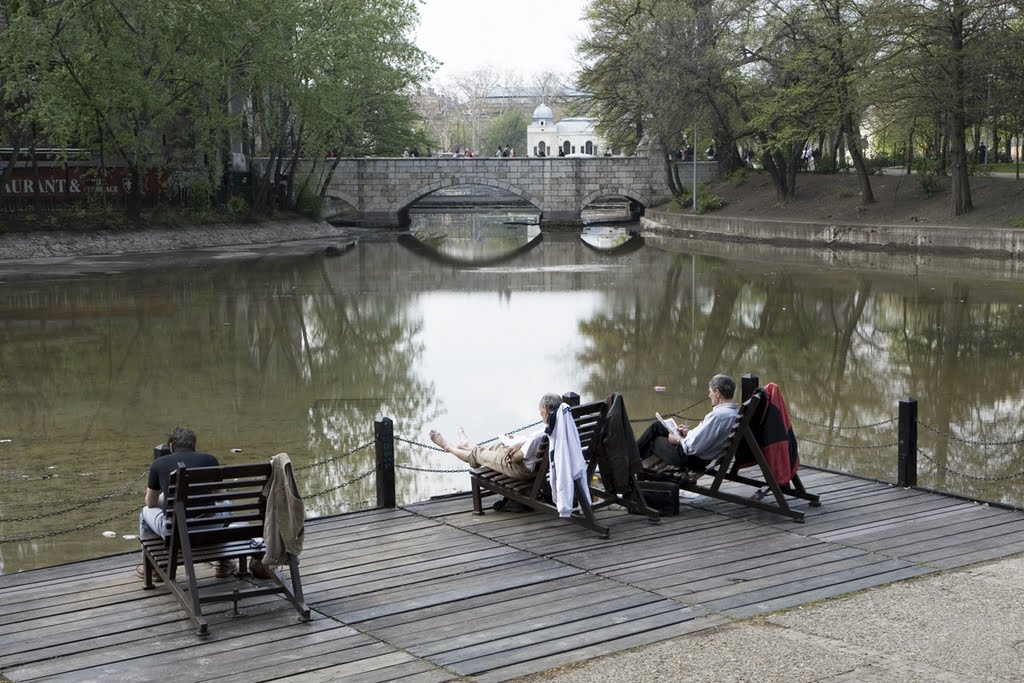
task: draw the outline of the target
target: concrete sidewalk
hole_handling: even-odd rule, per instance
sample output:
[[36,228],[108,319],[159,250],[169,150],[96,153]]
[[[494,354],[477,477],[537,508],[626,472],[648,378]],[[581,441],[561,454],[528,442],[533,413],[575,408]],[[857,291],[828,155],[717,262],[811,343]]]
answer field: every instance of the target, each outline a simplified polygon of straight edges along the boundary
[[522,683],[592,683],[629,681],[687,683],[976,683],[980,682],[1019,683],[1024,680],[1024,554],[1005,559],[904,581],[850,595],[734,623],[726,626],[518,679]]

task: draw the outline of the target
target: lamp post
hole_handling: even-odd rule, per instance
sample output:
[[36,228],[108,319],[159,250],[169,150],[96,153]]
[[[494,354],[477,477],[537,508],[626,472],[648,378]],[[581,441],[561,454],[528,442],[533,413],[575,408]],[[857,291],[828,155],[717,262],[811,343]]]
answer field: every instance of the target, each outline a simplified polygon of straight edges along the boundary
[[692,190],[692,205],[695,215],[698,211],[697,168],[698,149],[697,126],[695,119],[694,126],[694,136],[692,157],[693,167]]

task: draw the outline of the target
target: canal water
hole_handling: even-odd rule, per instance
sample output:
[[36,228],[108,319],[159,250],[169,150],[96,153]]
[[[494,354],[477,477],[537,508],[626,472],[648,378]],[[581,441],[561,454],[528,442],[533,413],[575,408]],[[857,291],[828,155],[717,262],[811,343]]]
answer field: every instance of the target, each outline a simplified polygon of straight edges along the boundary
[[460,425],[479,441],[532,425],[541,393],[576,391],[587,401],[620,391],[638,432],[657,410],[694,424],[707,411],[706,380],[718,371],[778,382],[789,403],[804,463],[895,481],[897,401],[910,395],[920,401],[920,484],[1001,503],[1024,505],[1021,388],[1024,384],[1024,284],[1001,262],[830,253],[628,235],[638,226],[593,226],[585,232],[541,232],[527,217],[503,211],[415,215],[413,236],[365,240],[340,256],[312,255],[202,263],[76,279],[12,281],[0,286],[0,573],[137,549],[137,513],[153,448],[177,425],[191,426],[201,447],[228,464],[262,460],[282,451],[291,454],[311,516],[373,506],[373,422],[387,415],[395,421],[399,501],[408,502],[469,489],[459,461],[426,446],[431,427],[453,436]]

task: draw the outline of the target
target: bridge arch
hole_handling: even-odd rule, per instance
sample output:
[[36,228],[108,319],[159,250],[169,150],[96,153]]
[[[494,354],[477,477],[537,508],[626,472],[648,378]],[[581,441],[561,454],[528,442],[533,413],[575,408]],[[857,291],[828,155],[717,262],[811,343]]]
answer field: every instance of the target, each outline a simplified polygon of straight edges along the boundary
[[539,212],[543,213],[543,200],[529,192],[509,182],[485,177],[476,176],[471,178],[455,177],[448,178],[430,183],[408,193],[397,202],[393,209],[397,213],[407,213],[408,208],[417,200],[441,189],[463,185],[473,185],[490,187],[503,190],[520,198],[536,208]]
[[652,201],[649,197],[645,195],[626,188],[619,187],[617,188],[610,188],[600,189],[592,192],[583,199],[580,204],[579,209],[581,211],[587,208],[590,204],[603,197],[623,196],[645,208],[652,206]]
[[360,207],[357,199],[338,189],[330,185],[326,194],[327,198],[343,202],[356,211],[360,211]]

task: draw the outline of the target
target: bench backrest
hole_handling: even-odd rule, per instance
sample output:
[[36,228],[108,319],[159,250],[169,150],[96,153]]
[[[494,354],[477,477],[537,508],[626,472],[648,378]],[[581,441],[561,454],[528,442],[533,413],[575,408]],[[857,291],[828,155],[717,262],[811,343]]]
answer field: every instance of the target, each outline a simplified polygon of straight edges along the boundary
[[737,418],[731,431],[729,438],[723,446],[721,453],[713,460],[711,465],[725,458],[727,461],[737,456],[745,453],[749,456],[749,445],[744,435],[750,434],[750,425],[758,411],[762,395],[755,393],[740,405]]
[[[180,525],[184,519],[192,548],[262,537],[267,503],[263,495],[264,487],[271,476],[272,466],[268,463],[191,468],[180,466],[172,475],[168,500],[168,520],[173,525]],[[169,538],[176,536],[176,530]]]
[[594,458],[599,444],[603,438],[605,427],[605,420],[608,407],[605,401],[595,401],[570,408],[570,413],[577,428],[584,457],[589,464]]

